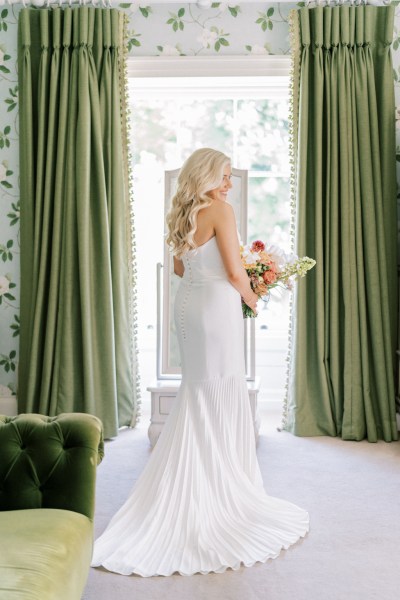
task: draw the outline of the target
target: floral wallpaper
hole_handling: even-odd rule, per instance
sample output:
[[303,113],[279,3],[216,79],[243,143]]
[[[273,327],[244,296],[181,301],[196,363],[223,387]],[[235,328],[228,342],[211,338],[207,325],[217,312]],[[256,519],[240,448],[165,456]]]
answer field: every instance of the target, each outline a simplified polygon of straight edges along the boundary
[[[181,55],[224,55],[289,54],[289,12],[297,4],[258,2],[241,5],[237,2],[214,2],[209,9],[202,9],[193,4],[178,2],[174,4],[151,4],[134,2],[116,4],[129,15],[128,38],[129,54],[137,56]],[[0,5],[0,397],[16,393],[19,325],[19,200],[18,145],[17,24],[19,11],[23,5],[14,4],[10,6]],[[393,50],[396,103],[400,106],[400,6],[396,15]],[[400,127],[398,132],[398,163],[400,167]],[[398,122],[400,126],[400,112],[398,111]]]
[[19,193],[18,168],[18,106],[17,57],[17,15],[19,8],[15,6],[11,7],[0,6],[0,396],[9,394],[10,389],[14,394],[16,390],[16,380],[19,326]]
[[289,35],[288,24],[289,12],[296,4],[261,2],[241,5],[237,3],[213,2],[210,9],[202,9],[191,3],[159,4],[149,6],[125,3],[119,4],[129,15],[130,20],[128,48],[131,54],[144,56],[167,55],[216,55],[285,54],[289,53]]

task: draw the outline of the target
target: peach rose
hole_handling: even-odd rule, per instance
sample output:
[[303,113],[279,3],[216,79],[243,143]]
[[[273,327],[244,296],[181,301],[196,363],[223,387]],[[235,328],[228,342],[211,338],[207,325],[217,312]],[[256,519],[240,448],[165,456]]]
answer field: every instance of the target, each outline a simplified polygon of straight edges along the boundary
[[255,293],[260,296],[264,296],[268,293],[268,289],[266,284],[263,282],[258,281],[254,288],[253,288]]
[[264,280],[264,282],[268,285],[274,284],[277,278],[277,274],[275,270],[271,269],[266,271],[265,271],[262,276]]

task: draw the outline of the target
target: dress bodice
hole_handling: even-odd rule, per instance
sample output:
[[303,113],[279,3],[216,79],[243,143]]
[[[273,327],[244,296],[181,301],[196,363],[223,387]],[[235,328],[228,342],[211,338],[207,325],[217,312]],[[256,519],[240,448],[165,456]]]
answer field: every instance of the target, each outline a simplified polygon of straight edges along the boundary
[[201,283],[209,280],[222,279],[227,280],[226,272],[218,246],[216,241],[216,237],[214,236],[207,241],[207,242],[193,250],[188,251],[181,257],[185,268],[183,278],[186,283]]

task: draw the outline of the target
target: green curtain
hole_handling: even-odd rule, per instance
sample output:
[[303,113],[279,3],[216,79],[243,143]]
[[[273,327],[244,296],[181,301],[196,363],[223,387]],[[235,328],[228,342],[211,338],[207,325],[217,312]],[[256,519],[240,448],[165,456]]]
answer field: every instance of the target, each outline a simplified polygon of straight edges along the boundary
[[64,412],[85,412],[94,414],[102,420],[106,437],[115,436],[120,426],[134,424],[137,407],[133,340],[130,324],[129,301],[130,287],[129,212],[126,170],[123,63],[123,15],[116,9],[81,8],[21,9],[19,20],[20,185],[21,189],[21,323],[18,397],[19,411],[54,415]]
[[298,48],[299,89],[297,148],[297,210],[296,239],[297,253],[315,258],[318,266],[298,285],[296,292],[288,402],[285,429],[302,436],[329,435],[349,440],[397,440],[395,411],[394,366],[397,325],[397,233],[394,88],[390,47],[393,35],[394,7],[354,6],[320,7],[304,8],[292,14],[296,74],[296,48]]

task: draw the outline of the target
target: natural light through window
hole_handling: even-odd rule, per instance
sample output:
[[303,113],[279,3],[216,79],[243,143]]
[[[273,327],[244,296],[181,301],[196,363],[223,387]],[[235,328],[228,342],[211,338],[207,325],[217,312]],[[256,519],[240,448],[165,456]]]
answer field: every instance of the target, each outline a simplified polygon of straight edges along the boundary
[[[155,380],[156,326],[156,264],[163,261],[164,206],[164,171],[179,168],[187,156],[197,148],[205,146],[218,149],[230,156],[234,167],[248,170],[249,177],[248,200],[248,242],[258,238],[289,250],[290,206],[290,185],[288,117],[288,78],[258,77],[152,77],[130,79],[131,124],[131,145],[133,157],[138,280],[139,355],[143,387]],[[261,400],[282,398],[285,380],[288,325],[288,296],[277,293],[264,309],[261,302],[256,325],[256,374],[262,378]]]

